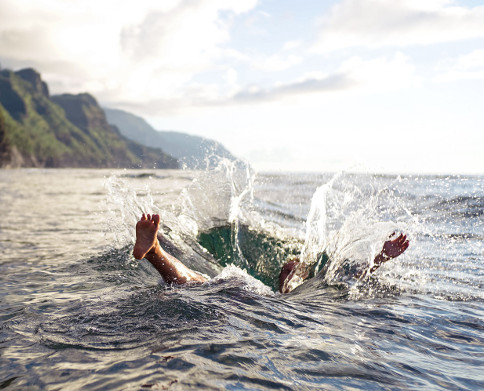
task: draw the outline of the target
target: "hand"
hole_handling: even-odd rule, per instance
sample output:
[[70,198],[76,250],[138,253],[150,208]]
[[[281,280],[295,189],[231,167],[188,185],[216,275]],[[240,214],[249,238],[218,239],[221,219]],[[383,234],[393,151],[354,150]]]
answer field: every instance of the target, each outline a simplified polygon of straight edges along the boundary
[[[409,242],[405,234],[401,234],[396,238],[385,242],[381,251],[375,258],[372,266],[368,272],[372,273],[377,270],[383,263],[388,261],[402,254],[409,246]],[[396,234],[394,233],[389,237],[391,238]],[[366,276],[366,273],[362,274]]]
[[[386,262],[387,261],[400,255],[407,249],[409,245],[409,241],[407,239],[406,235],[400,234],[398,237],[392,240],[389,240],[384,243],[383,248],[381,253]],[[391,238],[395,233],[390,236]]]

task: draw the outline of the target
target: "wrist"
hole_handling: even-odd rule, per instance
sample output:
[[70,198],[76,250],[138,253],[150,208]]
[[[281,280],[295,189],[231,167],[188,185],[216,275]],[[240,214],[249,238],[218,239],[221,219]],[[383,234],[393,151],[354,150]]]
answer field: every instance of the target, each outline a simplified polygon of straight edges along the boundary
[[380,263],[380,264],[390,260],[392,257],[386,254],[382,251],[375,259],[375,263]]

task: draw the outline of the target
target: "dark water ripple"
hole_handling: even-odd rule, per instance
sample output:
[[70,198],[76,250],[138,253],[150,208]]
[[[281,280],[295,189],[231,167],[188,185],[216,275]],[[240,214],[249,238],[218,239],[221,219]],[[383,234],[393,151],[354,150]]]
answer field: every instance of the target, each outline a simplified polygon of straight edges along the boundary
[[179,289],[147,287],[136,293],[126,294],[89,303],[78,301],[60,311],[49,307],[51,314],[46,314],[45,308],[25,309],[21,317],[4,322],[3,346],[10,360],[10,372],[19,376],[11,382],[18,387],[70,384],[75,388],[136,388],[142,385],[161,384],[188,389],[206,388],[315,389],[319,387],[370,389],[436,387],[455,389],[479,385],[479,372],[483,362],[482,309],[476,304],[442,302],[420,296],[406,297],[396,296],[391,299],[369,299],[359,302],[336,298],[334,292],[320,294],[320,302],[315,302],[313,295],[310,306],[304,305],[304,295],[264,297],[235,286],[233,280],[207,286]]

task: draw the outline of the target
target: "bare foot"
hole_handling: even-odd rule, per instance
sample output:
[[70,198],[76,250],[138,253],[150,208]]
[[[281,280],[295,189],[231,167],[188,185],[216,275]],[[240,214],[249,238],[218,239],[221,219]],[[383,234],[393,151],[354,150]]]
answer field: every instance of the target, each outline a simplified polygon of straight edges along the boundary
[[409,241],[406,235],[402,234],[395,238],[396,233],[394,232],[387,241],[385,242],[381,251],[374,259],[373,265],[370,269],[370,273],[372,273],[378,269],[382,264],[392,259],[397,257],[403,253],[407,249],[409,245]]
[[145,258],[153,265],[167,283],[184,284],[188,282],[206,282],[205,277],[190,269],[175,257],[165,251],[161,246],[158,240],[157,235],[160,222],[160,216],[156,214],[151,216],[143,214],[141,218],[136,225],[136,242],[133,251],[133,256],[139,260]]
[[153,216],[143,214],[141,218],[136,225],[136,242],[134,246],[133,252],[133,256],[138,260],[143,259],[146,255],[152,251],[154,251],[159,244],[157,238],[157,234],[159,226],[160,220],[160,216],[156,214],[152,215]]
[[[389,240],[384,243],[382,251],[382,254],[386,256],[388,259],[395,258],[400,255],[408,248],[409,244],[409,240],[407,240],[407,235],[401,234],[393,240]],[[394,232],[390,237],[390,239],[395,236]]]

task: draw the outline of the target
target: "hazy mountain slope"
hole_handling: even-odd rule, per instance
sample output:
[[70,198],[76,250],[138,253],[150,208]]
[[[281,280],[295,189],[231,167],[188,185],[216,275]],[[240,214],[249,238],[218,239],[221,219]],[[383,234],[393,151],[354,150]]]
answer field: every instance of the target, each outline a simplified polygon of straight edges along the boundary
[[188,168],[204,168],[216,165],[222,157],[231,160],[237,160],[229,151],[218,142],[198,136],[195,136],[180,132],[170,131],[157,131],[142,118],[133,114],[121,110],[104,108],[108,122],[116,126],[125,137],[142,144],[161,148],[171,155],[175,157]]

